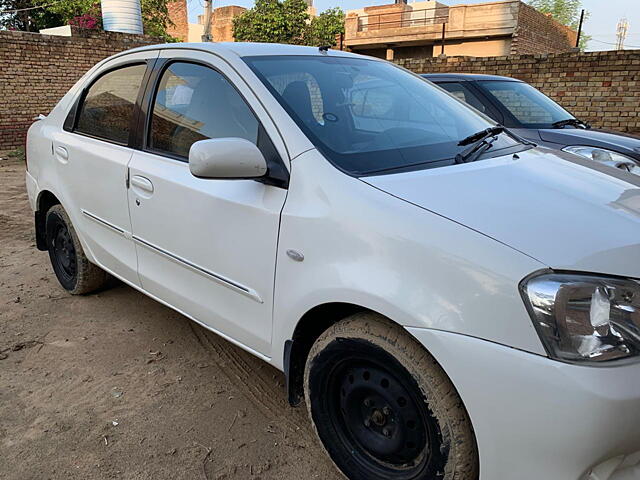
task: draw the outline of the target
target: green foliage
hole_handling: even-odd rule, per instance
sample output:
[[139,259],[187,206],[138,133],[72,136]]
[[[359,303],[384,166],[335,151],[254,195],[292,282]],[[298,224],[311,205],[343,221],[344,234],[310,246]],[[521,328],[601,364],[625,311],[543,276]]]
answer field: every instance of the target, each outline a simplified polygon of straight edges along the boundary
[[335,36],[344,31],[344,23],[345,13],[339,8],[333,8],[322,13],[317,17],[312,19],[308,13],[307,3],[303,0],[256,0],[255,6],[234,19],[233,24],[234,37],[236,41],[275,43],[322,46],[336,44]]
[[[101,13],[100,2],[95,0],[64,0],[54,3],[50,0],[0,0],[0,10],[10,10],[45,4],[50,6],[45,8],[32,10],[15,14],[0,16],[0,26],[17,30],[36,31],[43,28],[54,27],[71,23],[78,17],[90,16],[96,20],[97,27],[101,28]],[[144,34],[161,38],[167,41],[177,41],[166,32],[168,26],[173,25],[170,19],[166,0],[141,0]]]
[[276,43],[302,44],[303,39],[303,33],[309,18],[307,11],[307,3],[303,0],[257,0],[255,6],[233,20],[234,38],[238,41]]
[[[549,14],[558,22],[575,30],[578,29],[582,7],[582,0],[528,0],[528,4],[535,8],[542,13]],[[580,41],[580,47],[583,51],[591,37],[587,35],[583,32]],[[590,16],[589,12],[585,11],[585,20]]]
[[179,41],[167,33],[167,27],[174,25],[170,18],[166,0],[141,0],[141,8],[143,20],[143,28],[146,35],[162,38],[166,42],[176,42]]
[[343,33],[345,28],[345,14],[338,6],[323,12],[318,16],[312,19],[305,31],[304,44],[314,46],[336,46],[336,36]]
[[[46,9],[34,9],[32,10],[22,11],[15,13],[0,15],[0,28],[14,30],[18,30],[36,32],[40,29],[55,26],[63,25],[62,17],[56,13]],[[9,11],[28,8],[41,4],[43,0],[0,0],[0,11]]]
[[25,156],[26,158],[25,150],[22,146],[18,148],[13,150],[6,153],[6,157],[8,160],[12,160],[16,162],[23,163],[25,162]]
[[[101,14],[100,3],[95,0],[66,0],[54,4],[47,8],[47,10],[56,14],[62,18],[62,22],[56,26],[70,23],[73,18],[88,14],[96,18],[101,18]],[[47,2],[44,0],[41,4]]]

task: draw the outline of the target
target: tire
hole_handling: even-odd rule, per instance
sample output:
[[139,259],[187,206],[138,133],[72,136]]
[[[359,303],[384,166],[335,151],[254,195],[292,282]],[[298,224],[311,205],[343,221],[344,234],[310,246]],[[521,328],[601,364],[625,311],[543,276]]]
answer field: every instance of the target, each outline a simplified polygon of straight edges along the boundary
[[47,212],[45,221],[46,243],[50,259],[55,275],[62,286],[73,295],[87,294],[105,287],[109,277],[107,273],[89,261],[86,256],[73,226],[64,208],[59,204],[51,207]]
[[306,364],[304,379],[307,408],[316,432],[323,446],[339,470],[350,480],[477,480],[480,474],[476,442],[469,416],[455,388],[444,371],[430,354],[400,327],[379,315],[371,313],[359,313],[337,323],[321,335],[311,348]]

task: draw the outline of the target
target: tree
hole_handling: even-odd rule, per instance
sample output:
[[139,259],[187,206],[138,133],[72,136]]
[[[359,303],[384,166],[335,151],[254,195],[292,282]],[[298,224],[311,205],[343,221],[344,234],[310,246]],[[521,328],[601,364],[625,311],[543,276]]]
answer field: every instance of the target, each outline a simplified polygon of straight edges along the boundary
[[[577,30],[579,26],[580,16],[581,16],[582,4],[581,0],[529,0],[528,3],[542,13],[549,14],[558,22],[571,28]],[[579,48],[583,51],[591,37],[587,35],[583,32],[581,36]],[[589,16],[589,12],[585,12],[585,21]]]
[[[102,18],[99,0],[62,0],[57,2],[49,0],[0,0],[0,11],[12,10],[28,8],[40,5],[47,5],[46,7],[38,8],[0,16],[0,27],[18,30],[31,31],[68,24],[74,25],[85,28],[102,28]],[[167,6],[167,0],[141,0],[144,34],[159,37],[167,41],[176,41],[166,31],[167,27],[172,25]]]
[[233,20],[234,39],[238,41],[301,44],[303,40],[303,34],[309,18],[306,1],[302,0],[257,0],[255,6]]
[[167,33],[167,28],[174,25],[169,15],[167,0],[141,0],[141,6],[144,34],[160,38],[167,42],[177,42],[180,41]]
[[345,32],[345,13],[338,7],[336,7],[325,11],[311,20],[306,29],[304,42],[306,45],[319,46],[336,46],[336,36]]
[[321,13],[318,17],[311,19],[308,10],[308,6],[305,0],[256,0],[255,6],[233,20],[234,39],[237,41],[276,43],[323,46],[336,44],[335,36],[344,31],[344,12],[339,8],[334,8]]
[[5,29],[37,32],[39,29],[62,25],[63,21],[60,15],[44,8],[31,8],[39,4],[32,0],[0,0],[0,12],[8,12],[10,13],[0,14],[0,28]]

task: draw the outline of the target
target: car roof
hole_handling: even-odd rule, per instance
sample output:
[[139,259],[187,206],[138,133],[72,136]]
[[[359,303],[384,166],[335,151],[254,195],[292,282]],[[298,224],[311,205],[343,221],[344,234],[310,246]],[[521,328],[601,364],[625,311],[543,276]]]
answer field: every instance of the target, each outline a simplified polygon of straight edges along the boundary
[[115,55],[111,58],[143,51],[154,50],[185,49],[206,51],[223,56],[234,55],[239,57],[260,56],[281,55],[285,56],[308,55],[324,55],[336,57],[348,57],[365,58],[373,60],[380,60],[374,58],[338,50],[330,50],[323,52],[317,47],[302,46],[283,44],[243,42],[194,42],[192,43],[172,43],[149,45],[128,50]]
[[521,82],[520,80],[510,77],[494,75],[480,74],[452,73],[428,73],[421,75],[429,80],[436,81],[440,80],[442,81],[446,80],[459,81],[469,81],[492,80],[504,81]]

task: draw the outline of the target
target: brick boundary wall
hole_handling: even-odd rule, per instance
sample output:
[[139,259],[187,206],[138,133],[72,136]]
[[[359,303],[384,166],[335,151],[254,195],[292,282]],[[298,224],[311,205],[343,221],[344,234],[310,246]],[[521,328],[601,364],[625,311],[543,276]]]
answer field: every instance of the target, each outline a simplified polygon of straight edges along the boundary
[[24,145],[26,131],[38,114],[48,114],[58,101],[79,78],[98,61],[121,51],[143,45],[161,43],[159,39],[142,35],[136,35],[72,28],[72,36],[68,37],[13,31],[0,31],[0,84],[2,91],[0,98],[0,150],[14,148]]
[[600,52],[502,56],[498,57],[472,57],[420,58],[398,59],[396,63],[417,73],[468,73],[500,75],[514,77],[530,83],[560,104],[580,119],[587,121],[596,127],[631,133],[640,134],[640,50]]
[[[531,83],[576,115],[598,127],[640,134],[640,50],[510,56],[506,57],[476,57],[416,58],[398,59],[397,63],[419,73],[479,73],[511,76]],[[2,89],[0,100],[0,150],[23,146],[27,129],[39,113],[47,114],[72,85],[92,66],[100,60],[118,52],[138,46],[160,42],[152,37],[73,28],[72,37],[64,37],[12,31],[0,31],[0,85]]]

